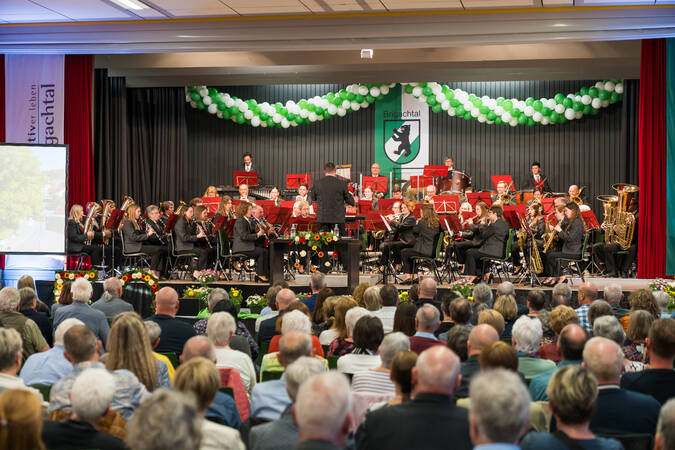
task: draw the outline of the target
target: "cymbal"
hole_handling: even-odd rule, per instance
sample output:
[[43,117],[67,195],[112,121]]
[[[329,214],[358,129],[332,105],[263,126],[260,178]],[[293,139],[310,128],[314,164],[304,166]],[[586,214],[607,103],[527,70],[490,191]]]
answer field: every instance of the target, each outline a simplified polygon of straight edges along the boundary
[[393,182],[391,183],[404,183],[409,181],[405,179],[395,179],[391,181]]

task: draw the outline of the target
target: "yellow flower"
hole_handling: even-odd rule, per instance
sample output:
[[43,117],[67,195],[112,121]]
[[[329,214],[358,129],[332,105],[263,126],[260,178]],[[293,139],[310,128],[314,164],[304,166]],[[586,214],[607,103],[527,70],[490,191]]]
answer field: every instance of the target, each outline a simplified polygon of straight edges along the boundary
[[188,294],[188,296],[193,296],[195,295],[194,291],[189,291]]
[[62,279],[58,279],[56,283],[58,286],[62,286],[63,285],[63,281]]
[[315,245],[316,246],[312,246],[312,249],[313,251],[317,250],[317,246]]
[[93,278],[92,279],[96,276],[96,273],[92,271],[92,272],[89,273],[89,278]]

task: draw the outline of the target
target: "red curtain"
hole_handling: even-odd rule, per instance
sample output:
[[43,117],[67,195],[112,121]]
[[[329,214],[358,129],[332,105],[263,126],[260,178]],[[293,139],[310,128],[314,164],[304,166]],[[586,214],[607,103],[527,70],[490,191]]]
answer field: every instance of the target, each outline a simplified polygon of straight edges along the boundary
[[92,116],[93,55],[65,55],[65,97],[64,112],[65,116],[64,131],[64,142],[69,145],[68,180],[68,205],[79,204],[83,205],[87,202],[94,200],[95,192],[93,157],[91,122]]
[[666,137],[666,40],[662,39],[642,40],[640,78],[639,109],[639,208],[638,278],[656,278],[665,276],[666,258]]

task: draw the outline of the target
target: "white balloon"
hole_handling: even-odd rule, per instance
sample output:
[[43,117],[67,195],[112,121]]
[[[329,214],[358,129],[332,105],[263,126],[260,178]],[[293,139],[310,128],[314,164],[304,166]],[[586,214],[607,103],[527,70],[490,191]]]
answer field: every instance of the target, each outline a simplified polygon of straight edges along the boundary
[[579,102],[583,101],[582,100],[582,96],[578,95],[574,97],[574,101]]
[[554,109],[556,113],[561,114],[565,112],[565,106],[561,104],[557,104]]
[[471,116],[475,118],[479,117],[480,115],[480,111],[478,109],[475,109],[471,110]]
[[372,87],[370,90],[370,95],[373,97],[377,97],[379,96],[381,92],[379,88],[377,87]]
[[207,109],[210,114],[215,114],[217,111],[217,105],[213,104],[210,104]]
[[553,99],[548,99],[547,101],[547,105],[546,105],[548,108],[553,110],[555,108],[556,104],[555,100]]
[[280,123],[282,119],[282,116],[280,114],[276,113],[275,113],[272,118],[274,123]]
[[600,81],[599,81],[595,83],[595,87],[598,89],[604,89],[604,84]]
[[523,111],[527,105],[526,105],[525,101],[520,100],[520,101],[517,102],[517,109]]
[[609,81],[604,84],[604,90],[608,91],[609,92],[613,92],[615,88],[615,84],[613,82]]
[[447,110],[449,116],[454,116],[456,115],[456,111],[455,108],[451,107]]
[[337,107],[337,112],[338,116],[342,117],[346,115],[346,109],[341,107],[339,107],[338,109]]
[[502,106],[496,106],[494,109],[495,114],[499,116],[502,116],[500,115],[504,114],[504,110]]
[[536,122],[541,122],[543,116],[540,111],[539,113],[538,111],[533,113],[532,119]]
[[244,103],[241,103],[238,108],[240,112],[244,112],[248,110],[248,104]]
[[358,88],[358,92],[360,95],[364,95],[364,96],[368,94],[368,88],[365,86],[361,86]]
[[609,100],[603,100],[601,101],[601,105],[604,109],[605,108],[610,104]]
[[243,103],[244,103],[241,99],[237,98],[234,103],[234,104],[238,106],[242,104]]
[[447,100],[446,100],[442,102],[441,105],[442,110],[447,111],[450,107],[450,102]]
[[294,120],[295,121],[291,121],[290,123],[292,127],[297,127],[298,125],[298,123]]
[[191,101],[190,104],[192,108],[196,108],[197,107],[197,103],[193,101]]
[[435,83],[432,85],[430,84],[433,94],[437,95],[442,92],[442,88],[439,84]]
[[465,111],[469,111],[469,112],[473,110],[474,109],[474,105],[470,102],[468,101],[464,103],[463,106],[465,110]]
[[445,95],[442,92],[438,94],[437,93],[435,97],[437,102],[439,103],[443,103],[446,99]]
[[244,113],[244,117],[249,120],[252,119],[252,118],[254,115],[253,111],[249,110],[248,110]]
[[315,122],[317,120],[317,116],[316,113],[312,112],[310,112],[308,116],[308,118],[310,121],[311,122]]
[[203,88],[199,90],[199,93],[201,97],[205,97],[208,96],[208,90],[205,88]]
[[293,100],[288,100],[285,104],[285,106],[288,110],[289,109],[295,104]]
[[523,110],[524,114],[528,117],[531,117],[534,113],[534,108],[531,106],[526,106]]
[[622,94],[624,91],[624,87],[623,83],[617,83],[614,90],[618,94]]
[[368,102],[364,100],[361,104],[360,103],[361,108],[366,108],[370,105],[369,104]]
[[186,102],[189,102],[187,103],[191,102],[191,98],[190,94],[186,94]]
[[576,118],[575,113],[575,111],[571,108],[567,108],[564,112],[565,118],[568,120],[573,120]]
[[483,123],[485,123],[487,121],[486,116],[485,114],[479,114],[479,116],[477,118],[478,122]]
[[207,106],[212,104],[212,100],[211,97],[207,96],[204,96],[202,100],[205,105],[207,105]]
[[543,125],[548,125],[550,123],[550,119],[546,116],[543,116],[540,123]]
[[320,105],[323,109],[327,109],[328,107],[331,103],[326,99],[322,99],[321,98]]
[[217,111],[216,115],[217,115],[218,118],[222,119],[223,117],[223,115],[221,111]]
[[587,105],[591,103],[592,99],[589,95],[583,95],[581,98],[581,100],[582,104]]
[[497,103],[496,99],[490,99],[488,102],[487,107],[488,105],[489,109],[493,110],[497,107]]
[[583,116],[583,112],[581,111],[575,111],[575,119],[581,119]]
[[353,111],[358,111],[360,108],[360,104],[354,101],[355,102],[351,102],[351,106],[350,106]]
[[337,108],[335,105],[331,104],[329,104],[327,109],[328,113],[332,115],[335,115],[337,112]]
[[283,118],[281,122],[282,129],[283,128],[289,128],[290,126],[290,122],[285,118]]
[[602,101],[598,98],[593,98],[591,105],[594,109],[598,109],[601,107]]
[[518,121],[517,118],[511,118],[509,122],[509,125],[512,127],[514,127],[518,125]]
[[490,125],[494,124],[494,121],[487,120],[489,121],[485,122]]
[[396,86],[396,85],[395,81],[394,83],[390,83],[389,86],[389,88],[392,88]]
[[266,121],[261,121],[260,125],[262,126],[260,127],[266,128],[268,126]]
[[418,97],[418,101],[421,103],[426,103],[426,101],[427,97],[425,95],[421,95]]
[[389,92],[390,88],[388,86],[384,85],[382,85],[380,89],[380,93],[383,95],[387,95]]
[[309,111],[305,109],[301,109],[299,114],[303,119],[308,117],[309,113]]
[[502,121],[506,123],[506,122],[510,122],[511,118],[512,120],[511,114],[507,111],[508,112],[504,112],[501,116]]
[[317,121],[321,121],[324,120],[324,116],[322,115],[317,115]]
[[490,99],[489,97],[484,95],[484,96],[481,97],[482,104],[486,104]]
[[351,101],[344,99],[341,106],[346,109],[351,107]]
[[251,120],[251,124],[253,127],[257,127],[261,125],[261,120],[259,116],[255,115]]

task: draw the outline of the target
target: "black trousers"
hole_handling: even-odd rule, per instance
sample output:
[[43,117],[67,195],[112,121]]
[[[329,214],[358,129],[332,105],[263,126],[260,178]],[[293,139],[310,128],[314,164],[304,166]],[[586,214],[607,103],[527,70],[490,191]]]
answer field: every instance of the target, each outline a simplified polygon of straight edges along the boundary
[[90,245],[84,244],[82,250],[78,253],[84,253],[89,254],[92,266],[100,265],[102,260],[101,255],[101,244],[92,244]]
[[255,259],[256,261],[256,271],[257,275],[267,277],[269,274],[269,250],[264,247],[256,246],[254,250],[237,252],[245,255]]
[[617,253],[622,250],[618,244],[598,244],[593,248],[597,252],[597,256],[605,263],[608,275],[617,276],[617,267],[620,266],[620,273],[625,274],[630,271],[631,265],[635,260],[637,253],[637,245],[631,245],[627,251],[627,254],[618,255]]
[[196,246],[191,250],[178,251],[175,253],[179,255],[182,254],[193,253],[197,254],[198,260],[196,270],[204,270],[208,268],[215,261],[216,255],[216,248],[208,248]]
[[401,256],[403,267],[403,272],[407,274],[412,274],[413,272],[412,261],[412,257],[419,256],[428,256],[412,248],[403,248],[401,251]]
[[543,254],[541,255],[544,257],[544,261],[542,261],[544,265],[545,274],[549,276],[560,276],[561,269],[559,264],[557,264],[557,260],[561,258],[575,259],[579,257],[579,254],[573,254],[555,251]]
[[390,242],[385,242],[381,244],[380,249],[382,253],[380,259],[379,263],[381,266],[387,264],[390,260],[396,264],[401,263],[401,253],[403,249],[409,248],[412,246],[401,241],[392,241]]
[[141,248],[141,252],[145,253],[149,255],[151,259],[150,264],[152,270],[158,271],[162,271],[164,267],[164,262],[168,254],[167,248],[159,245],[146,244],[142,244]]
[[478,263],[482,257],[495,257],[499,256],[480,251],[479,248],[472,248],[467,250],[465,258],[465,264],[464,275],[482,275],[482,266],[479,270]]
[[464,240],[462,241],[457,241],[453,242],[453,246],[456,258],[459,264],[465,264],[466,254],[469,249],[476,248],[480,247],[480,243],[472,240]]

